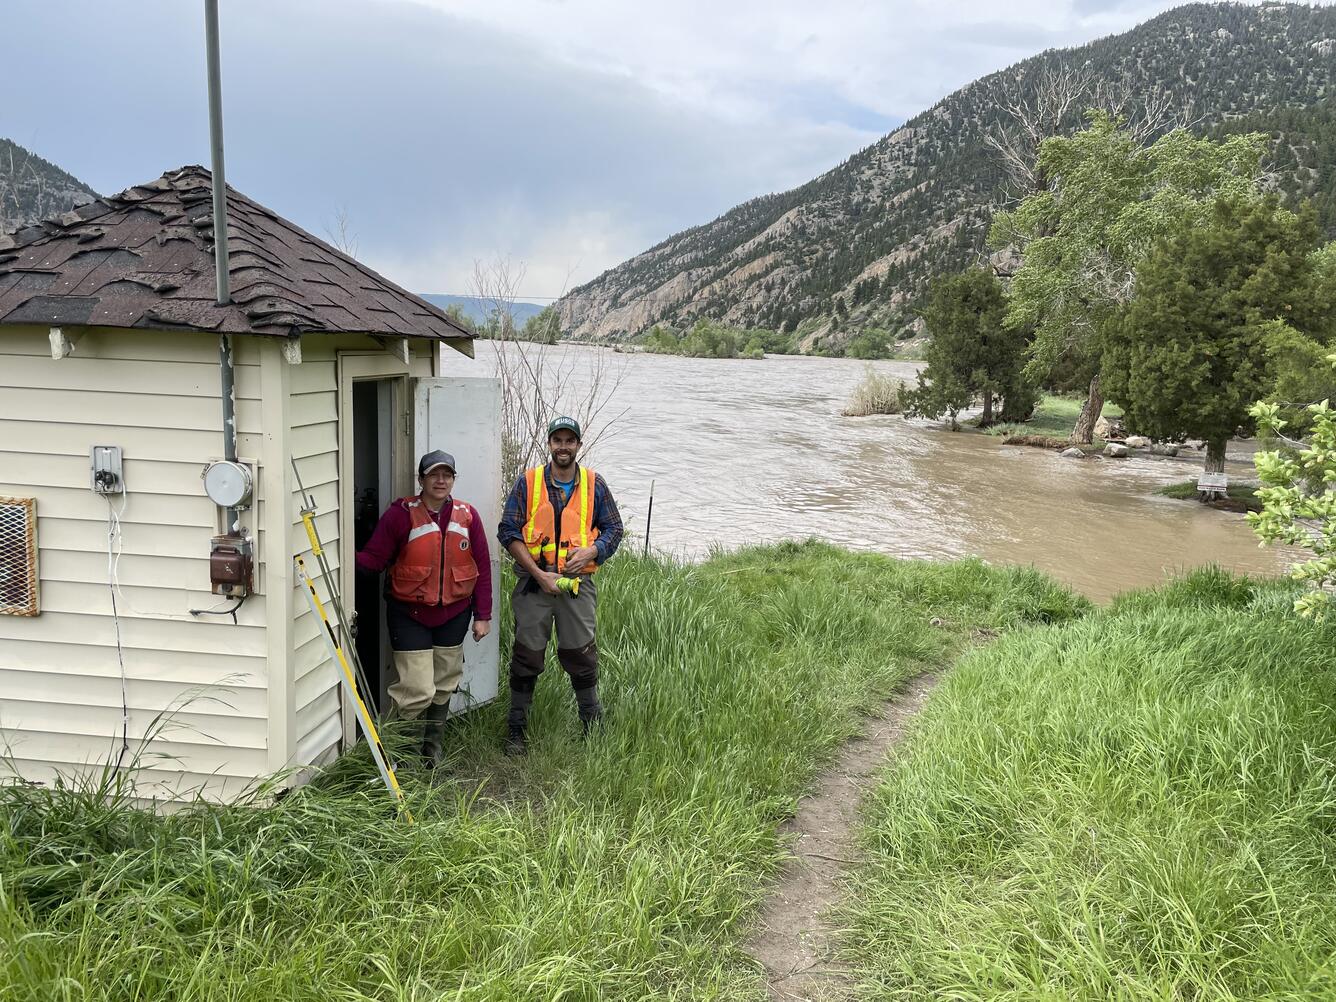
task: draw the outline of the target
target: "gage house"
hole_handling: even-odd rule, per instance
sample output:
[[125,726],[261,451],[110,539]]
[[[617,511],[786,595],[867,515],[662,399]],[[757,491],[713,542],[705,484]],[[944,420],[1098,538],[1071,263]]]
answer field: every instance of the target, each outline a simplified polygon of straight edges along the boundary
[[[295,573],[296,554],[318,578],[302,519],[298,476],[317,508],[316,523],[369,676],[371,702],[383,703],[389,663],[380,581],[354,572],[353,556],[390,500],[415,492],[415,456],[434,447],[448,449],[461,465],[456,490],[494,527],[499,513],[499,386],[496,380],[451,377],[448,358],[472,354],[471,335],[436,308],[230,188],[226,193],[231,303],[216,304],[211,174],[193,165],[0,239],[0,731],[9,767],[25,780],[40,782],[138,759],[137,792],[147,798],[230,798],[276,773],[290,786],[356,738],[355,718],[340,688],[340,674]],[[497,695],[497,632],[478,643],[466,640],[466,674],[457,709]],[[237,445],[235,466],[211,466],[224,458],[222,370],[231,368]],[[239,533],[226,537],[225,507],[239,499]],[[231,364],[219,346],[231,334]],[[328,582],[316,584],[328,604]]]

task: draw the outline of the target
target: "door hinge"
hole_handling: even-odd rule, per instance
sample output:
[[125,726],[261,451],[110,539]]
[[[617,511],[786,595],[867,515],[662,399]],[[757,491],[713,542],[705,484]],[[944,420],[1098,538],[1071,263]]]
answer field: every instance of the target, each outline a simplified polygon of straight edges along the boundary
[[411,436],[412,432],[412,414],[406,411],[403,415],[403,434],[407,437]]

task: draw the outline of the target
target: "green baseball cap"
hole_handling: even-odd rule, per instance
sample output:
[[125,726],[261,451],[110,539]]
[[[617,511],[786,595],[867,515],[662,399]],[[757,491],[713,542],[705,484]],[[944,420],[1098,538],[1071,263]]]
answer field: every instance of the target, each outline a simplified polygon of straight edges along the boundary
[[552,420],[549,424],[547,430],[548,439],[559,430],[569,430],[574,433],[578,441],[582,440],[581,428],[578,422],[574,419],[568,416],[561,416]]

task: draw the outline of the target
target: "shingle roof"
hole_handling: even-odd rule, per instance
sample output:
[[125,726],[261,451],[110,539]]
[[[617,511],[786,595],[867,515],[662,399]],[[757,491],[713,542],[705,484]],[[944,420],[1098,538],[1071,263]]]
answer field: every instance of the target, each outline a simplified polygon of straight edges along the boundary
[[83,205],[57,218],[0,237],[0,324],[27,324],[182,329],[283,336],[319,332],[357,332],[383,336],[461,339],[473,337],[438,309],[229,187],[227,191],[229,266],[232,303],[216,305],[211,173],[201,166],[185,166],[147,184]]

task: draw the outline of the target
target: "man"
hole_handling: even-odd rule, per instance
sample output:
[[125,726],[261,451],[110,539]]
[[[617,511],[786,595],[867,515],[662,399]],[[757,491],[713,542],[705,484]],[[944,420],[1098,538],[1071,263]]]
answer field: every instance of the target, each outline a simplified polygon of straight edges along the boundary
[[[546,648],[555,622],[558,658],[574,691],[583,732],[587,734],[603,713],[598,694],[598,652],[596,642],[596,569],[615,553],[624,531],[616,504],[602,476],[575,463],[581,440],[580,425],[571,417],[558,417],[547,426],[551,463],[530,469],[515,482],[507,500],[497,537],[515,560],[518,579],[512,598],[515,621],[515,635],[510,667],[510,704],[506,753],[516,755],[527,752],[527,723],[537,677],[543,672]],[[561,590],[558,584],[559,578],[579,578],[578,595]]]
[[377,572],[389,567],[386,589],[387,621],[398,679],[387,688],[391,701],[389,719],[423,720],[422,756],[431,767],[439,764],[443,754],[443,733],[450,702],[463,676],[463,642],[471,620],[475,641],[488,635],[492,610],[491,571],[488,543],[480,515],[472,505],[451,497],[457,472],[453,455],[436,449],[422,456],[418,464],[419,496],[398,499],[387,508],[364,549],[355,556],[358,571]]

